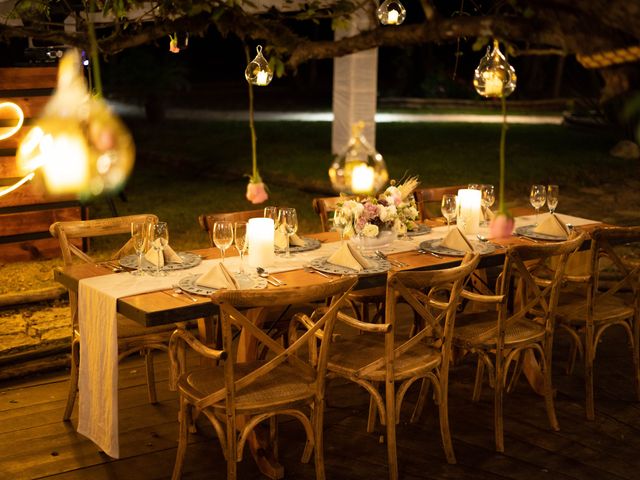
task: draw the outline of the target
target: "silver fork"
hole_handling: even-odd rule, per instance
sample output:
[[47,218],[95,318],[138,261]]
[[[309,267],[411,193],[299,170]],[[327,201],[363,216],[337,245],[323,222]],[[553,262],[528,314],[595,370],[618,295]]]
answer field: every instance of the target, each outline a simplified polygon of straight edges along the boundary
[[387,261],[393,265],[399,267],[404,267],[408,265],[404,263],[397,260],[395,260],[388,258],[388,256],[381,251],[376,249],[375,254],[378,258],[379,258]]

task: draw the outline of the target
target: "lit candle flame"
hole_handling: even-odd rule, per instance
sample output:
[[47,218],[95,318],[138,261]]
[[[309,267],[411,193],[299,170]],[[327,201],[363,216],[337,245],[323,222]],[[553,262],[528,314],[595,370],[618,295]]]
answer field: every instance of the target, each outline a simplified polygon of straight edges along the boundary
[[354,165],[351,175],[351,189],[353,193],[367,194],[372,192],[373,188],[375,175],[373,168],[365,164]]

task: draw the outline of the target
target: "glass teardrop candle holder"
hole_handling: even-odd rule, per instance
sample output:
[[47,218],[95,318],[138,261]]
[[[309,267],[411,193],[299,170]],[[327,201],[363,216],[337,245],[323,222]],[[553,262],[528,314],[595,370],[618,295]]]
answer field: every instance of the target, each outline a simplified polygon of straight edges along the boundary
[[403,23],[406,17],[406,10],[402,3],[398,0],[386,0],[376,9],[376,14],[381,24],[386,25],[399,25]]
[[508,62],[500,50],[498,41],[494,39],[493,50],[488,46],[486,55],[481,59],[478,66],[475,71],[473,83],[476,90],[480,95],[488,98],[496,98],[507,97],[515,90],[517,79],[515,69]]
[[269,64],[262,53],[262,45],[257,45],[257,55],[248,65],[245,70],[245,77],[248,82],[254,85],[261,86],[265,86],[269,84],[273,78],[273,72],[269,66]]

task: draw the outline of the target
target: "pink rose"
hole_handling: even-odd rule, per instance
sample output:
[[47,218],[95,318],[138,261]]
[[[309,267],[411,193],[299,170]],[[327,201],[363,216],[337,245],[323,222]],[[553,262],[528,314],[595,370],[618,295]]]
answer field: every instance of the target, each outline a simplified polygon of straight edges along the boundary
[[499,213],[491,220],[490,227],[490,232],[491,238],[503,238],[511,236],[513,230],[515,225],[514,219],[510,217],[503,213]]
[[264,202],[268,199],[268,195],[266,191],[266,185],[262,182],[255,183],[249,182],[247,186],[246,196],[247,200],[248,200],[254,204],[259,204]]

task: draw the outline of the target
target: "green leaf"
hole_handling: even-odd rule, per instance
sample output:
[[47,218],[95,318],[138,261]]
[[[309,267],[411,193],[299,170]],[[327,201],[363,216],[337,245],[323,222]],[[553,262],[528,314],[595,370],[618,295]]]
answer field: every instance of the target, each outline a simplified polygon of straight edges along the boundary
[[472,46],[472,50],[475,51],[479,51],[483,49],[487,46],[489,42],[489,38],[487,37],[477,37],[475,41]]

